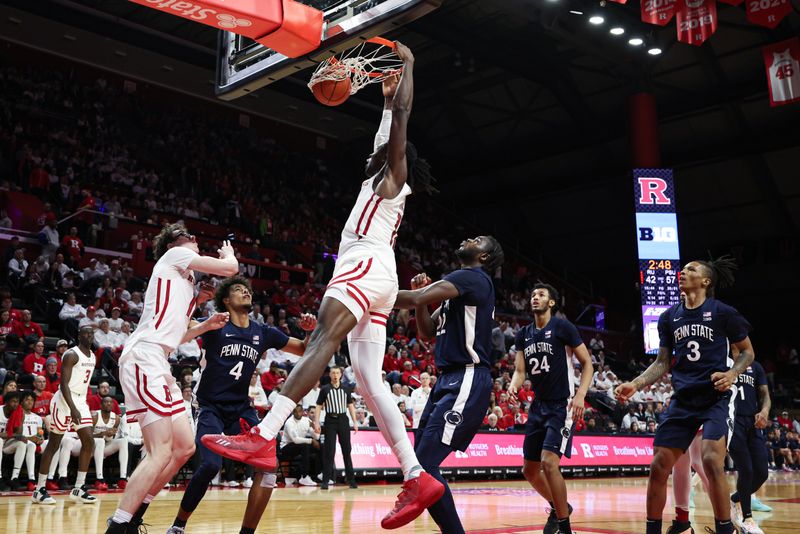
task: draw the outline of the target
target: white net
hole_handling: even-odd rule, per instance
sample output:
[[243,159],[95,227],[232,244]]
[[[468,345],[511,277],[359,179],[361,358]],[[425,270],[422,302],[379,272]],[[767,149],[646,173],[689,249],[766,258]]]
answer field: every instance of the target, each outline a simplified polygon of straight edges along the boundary
[[375,38],[366,41],[353,48],[346,51],[338,58],[334,56],[319,64],[308,83],[309,90],[322,81],[341,81],[349,77],[351,82],[350,95],[354,94],[366,85],[373,83],[380,83],[388,77],[401,72],[403,63],[395,53],[390,41],[379,38]]

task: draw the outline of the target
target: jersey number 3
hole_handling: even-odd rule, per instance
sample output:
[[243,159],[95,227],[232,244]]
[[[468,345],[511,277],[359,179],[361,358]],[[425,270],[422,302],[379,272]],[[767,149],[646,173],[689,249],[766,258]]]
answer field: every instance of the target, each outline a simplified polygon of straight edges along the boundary
[[696,341],[690,341],[687,343],[687,347],[692,354],[687,355],[687,359],[694,362],[699,360],[701,356],[699,349],[699,343]]
[[243,365],[244,361],[239,361],[231,370],[229,373],[230,375],[234,376],[235,380],[239,380],[242,374]]
[[531,369],[529,374],[534,375],[539,374],[543,372],[549,372],[550,368],[546,355],[542,357],[541,362],[536,358],[529,358],[529,364]]

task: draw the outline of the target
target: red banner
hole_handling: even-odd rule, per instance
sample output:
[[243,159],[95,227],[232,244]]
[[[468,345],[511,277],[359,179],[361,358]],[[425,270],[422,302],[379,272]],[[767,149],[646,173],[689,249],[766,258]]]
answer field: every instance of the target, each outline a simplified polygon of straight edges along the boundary
[[[561,466],[644,466],[650,464],[653,454],[653,437],[625,436],[588,436],[577,434],[573,438],[571,458],[562,458]],[[465,452],[451,453],[444,461],[441,467],[450,468],[497,467],[521,467],[523,462],[522,449],[524,433],[478,433]],[[352,450],[351,457],[355,469],[398,469],[399,463],[379,431],[362,431],[351,435]],[[343,465],[341,451],[337,442],[336,462],[339,466]],[[409,433],[409,437],[413,444],[413,433]]]
[[792,12],[792,7],[789,0],[747,0],[746,11],[747,20],[753,24],[760,25],[771,29],[776,27],[781,21],[785,17]]
[[643,22],[661,26],[664,26],[671,21],[675,13],[676,0],[641,0],[641,18]]
[[610,0],[613,2],[621,4],[626,4],[627,2],[627,0]]
[[718,18],[715,0],[677,0],[676,9],[677,36],[678,41],[697,46],[701,45],[717,30]]
[[772,107],[800,101],[800,37],[796,37],[764,47],[762,49],[770,92],[770,101]]

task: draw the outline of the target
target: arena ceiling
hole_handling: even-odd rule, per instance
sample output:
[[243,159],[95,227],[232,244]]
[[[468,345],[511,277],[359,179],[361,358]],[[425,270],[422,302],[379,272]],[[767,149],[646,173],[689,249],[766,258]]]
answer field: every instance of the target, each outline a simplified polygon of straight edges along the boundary
[[[800,17],[796,9],[773,31],[746,22],[744,8],[719,4],[720,27],[704,46],[696,47],[676,42],[674,22],[661,29],[639,21],[639,1],[605,6],[586,0],[446,0],[440,9],[387,36],[409,44],[416,54],[416,93],[410,135],[433,164],[444,193],[436,200],[444,208],[458,213],[479,231],[499,233],[531,257],[591,278],[603,293],[623,291],[635,298],[631,282],[612,281],[616,272],[635,272],[635,249],[628,141],[628,98],[636,92],[651,91],[657,98],[662,165],[676,168],[679,220],[683,254],[694,256],[733,250],[746,266],[794,265],[800,256],[797,239],[800,222],[800,105],[770,108],[760,47],[800,34]],[[217,40],[216,30],[121,0],[47,1],[5,0],[14,7],[92,31],[213,71]],[[337,126],[343,118],[359,125],[344,136],[351,156],[360,165],[372,134],[363,125],[377,122],[380,97],[366,91],[335,111]],[[317,126],[321,109],[304,86],[309,73],[304,72],[261,89],[258,96],[287,95],[303,101],[293,122]],[[773,288],[798,292],[797,277],[776,276]],[[588,15],[601,12],[607,23],[597,28],[586,23]],[[625,38],[616,38],[607,32],[612,23],[627,28]],[[628,35],[641,35],[648,46],[635,48],[627,44]],[[645,51],[657,45],[664,53],[653,57]]]

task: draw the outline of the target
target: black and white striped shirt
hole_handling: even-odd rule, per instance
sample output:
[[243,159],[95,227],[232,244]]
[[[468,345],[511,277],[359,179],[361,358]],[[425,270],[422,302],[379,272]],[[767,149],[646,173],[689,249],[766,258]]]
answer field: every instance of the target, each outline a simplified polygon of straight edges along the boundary
[[322,387],[319,394],[316,404],[324,407],[326,414],[340,415],[347,413],[347,406],[355,401],[353,401],[350,389],[340,384],[340,387],[334,387],[329,384]]

